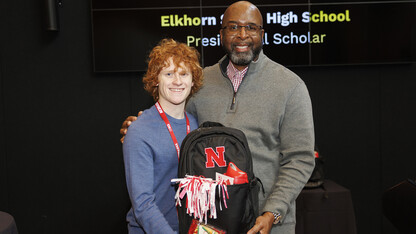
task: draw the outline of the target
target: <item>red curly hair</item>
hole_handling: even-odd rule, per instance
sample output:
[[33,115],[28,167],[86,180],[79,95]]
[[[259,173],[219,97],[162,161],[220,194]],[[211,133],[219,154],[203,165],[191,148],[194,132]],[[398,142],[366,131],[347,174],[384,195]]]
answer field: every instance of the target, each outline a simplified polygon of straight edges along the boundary
[[148,68],[146,73],[143,78],[144,89],[152,95],[155,101],[159,100],[158,83],[158,76],[161,70],[166,67],[169,66],[168,62],[171,57],[173,62],[173,63],[177,68],[182,66],[179,65],[182,63],[191,71],[192,75],[192,79],[193,85],[191,89],[190,95],[188,96],[187,100],[195,93],[199,90],[202,85],[203,81],[203,73],[199,61],[200,54],[195,48],[187,46],[186,44],[178,42],[172,39],[162,39],[156,47],[154,47],[150,53],[148,61]]

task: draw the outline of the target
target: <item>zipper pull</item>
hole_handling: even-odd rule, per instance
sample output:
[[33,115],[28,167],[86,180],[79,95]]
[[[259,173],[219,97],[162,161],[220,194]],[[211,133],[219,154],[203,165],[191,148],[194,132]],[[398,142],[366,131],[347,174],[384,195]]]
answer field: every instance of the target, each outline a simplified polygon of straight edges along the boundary
[[232,102],[230,109],[231,110],[235,109],[234,108],[234,107],[236,100],[236,92],[234,92]]

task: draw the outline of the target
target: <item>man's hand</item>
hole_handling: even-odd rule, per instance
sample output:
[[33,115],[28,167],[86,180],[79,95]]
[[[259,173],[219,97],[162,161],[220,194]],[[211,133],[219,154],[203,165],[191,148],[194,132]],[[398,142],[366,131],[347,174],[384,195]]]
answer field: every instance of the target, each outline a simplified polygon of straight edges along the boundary
[[255,234],[259,233],[264,234],[269,234],[272,227],[274,221],[274,217],[272,213],[270,212],[265,212],[263,215],[258,217],[255,224],[247,233],[248,234]]
[[124,141],[125,136],[127,132],[127,128],[131,125],[131,123],[137,120],[137,117],[139,117],[142,113],[142,111],[141,110],[136,118],[136,116],[128,116],[124,122],[123,121],[120,131],[121,136],[122,134],[122,138],[120,140],[122,144]]

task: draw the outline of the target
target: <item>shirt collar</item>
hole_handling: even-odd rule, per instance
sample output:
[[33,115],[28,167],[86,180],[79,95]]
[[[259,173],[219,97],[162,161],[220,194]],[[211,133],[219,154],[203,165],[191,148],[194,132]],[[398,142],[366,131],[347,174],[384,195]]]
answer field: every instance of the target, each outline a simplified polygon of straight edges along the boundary
[[233,78],[235,75],[239,75],[241,77],[245,77],[243,76],[247,73],[248,67],[248,66],[242,70],[240,71],[236,68],[235,67],[229,59],[229,63],[227,67],[227,74],[229,78]]

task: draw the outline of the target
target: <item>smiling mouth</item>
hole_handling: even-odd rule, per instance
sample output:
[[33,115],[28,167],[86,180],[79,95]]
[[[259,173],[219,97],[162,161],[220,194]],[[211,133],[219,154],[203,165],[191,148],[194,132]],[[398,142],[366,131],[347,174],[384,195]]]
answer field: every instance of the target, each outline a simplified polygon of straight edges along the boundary
[[185,89],[183,88],[171,88],[170,90],[174,92],[181,92]]
[[234,48],[236,52],[245,52],[249,51],[249,45],[234,45]]

